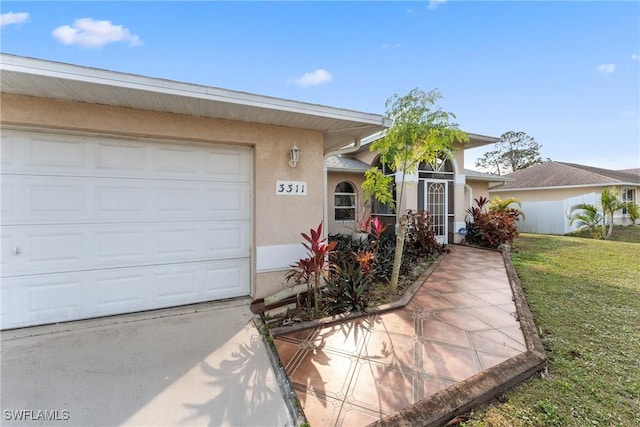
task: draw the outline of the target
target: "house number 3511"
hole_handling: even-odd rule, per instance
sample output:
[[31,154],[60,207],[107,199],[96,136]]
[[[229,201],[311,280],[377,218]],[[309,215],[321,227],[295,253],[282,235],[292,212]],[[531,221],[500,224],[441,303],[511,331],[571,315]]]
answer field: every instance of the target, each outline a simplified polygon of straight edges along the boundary
[[297,181],[276,181],[276,195],[290,195],[303,196],[307,195],[307,182]]

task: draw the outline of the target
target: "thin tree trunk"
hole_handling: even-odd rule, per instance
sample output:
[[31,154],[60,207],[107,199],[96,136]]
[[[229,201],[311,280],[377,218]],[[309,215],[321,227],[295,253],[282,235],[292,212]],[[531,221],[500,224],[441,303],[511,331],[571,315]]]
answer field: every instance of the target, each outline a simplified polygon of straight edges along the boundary
[[609,228],[607,232],[606,238],[609,238],[612,234],[614,226],[613,212],[611,212],[609,216],[610,217]]
[[392,273],[390,281],[390,289],[395,292],[397,290],[403,251],[405,234],[406,222],[400,212],[402,205],[403,195],[405,183],[407,161],[406,156],[403,163],[402,176],[400,184],[400,191],[396,207],[396,222],[397,226],[396,235],[396,243]]
[[402,217],[400,217],[398,229],[396,235],[396,243],[392,273],[390,283],[391,290],[395,292],[397,290],[399,279],[400,269],[402,262],[402,257],[405,238],[406,223],[406,219],[403,215]]

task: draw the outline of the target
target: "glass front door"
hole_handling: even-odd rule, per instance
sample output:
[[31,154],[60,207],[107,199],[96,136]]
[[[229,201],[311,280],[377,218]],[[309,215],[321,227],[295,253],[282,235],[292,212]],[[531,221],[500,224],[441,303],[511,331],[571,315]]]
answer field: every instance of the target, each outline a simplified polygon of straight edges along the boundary
[[430,213],[433,226],[438,242],[442,244],[447,243],[448,225],[448,182],[443,180],[425,180],[425,209]]

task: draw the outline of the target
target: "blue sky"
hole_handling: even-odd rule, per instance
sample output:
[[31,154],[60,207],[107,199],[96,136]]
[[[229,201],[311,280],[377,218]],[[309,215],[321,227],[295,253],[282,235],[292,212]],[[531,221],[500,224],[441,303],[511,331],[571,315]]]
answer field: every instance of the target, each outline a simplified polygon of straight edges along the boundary
[[[440,90],[442,108],[455,114],[463,131],[493,136],[509,131],[525,131],[542,145],[542,157],[613,169],[640,168],[640,2],[493,2],[440,0],[429,2],[71,2],[2,2],[1,52],[242,91],[374,113],[385,113],[384,101],[394,94],[404,95],[413,88]],[[467,167],[473,168],[474,159],[487,149],[467,150]]]

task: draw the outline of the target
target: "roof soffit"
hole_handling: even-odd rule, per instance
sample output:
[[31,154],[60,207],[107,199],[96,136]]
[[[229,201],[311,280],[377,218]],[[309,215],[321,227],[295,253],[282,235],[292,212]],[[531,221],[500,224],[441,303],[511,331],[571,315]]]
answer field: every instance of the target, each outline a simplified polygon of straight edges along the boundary
[[0,72],[2,92],[21,95],[74,101],[196,116],[314,130],[323,132],[325,152],[340,148],[388,127],[389,123],[382,115],[361,112],[222,89],[66,64],[2,54],[0,58]]

